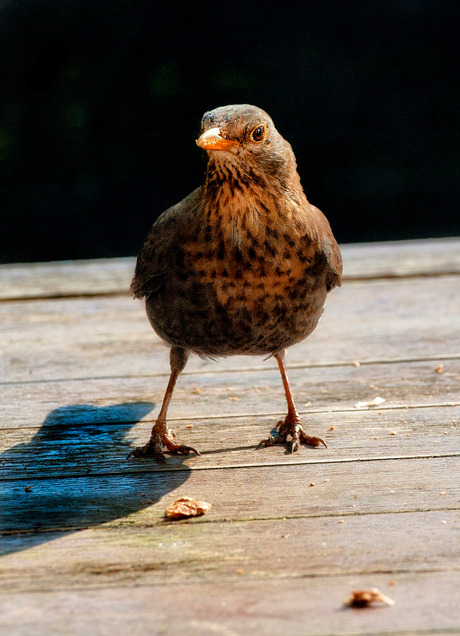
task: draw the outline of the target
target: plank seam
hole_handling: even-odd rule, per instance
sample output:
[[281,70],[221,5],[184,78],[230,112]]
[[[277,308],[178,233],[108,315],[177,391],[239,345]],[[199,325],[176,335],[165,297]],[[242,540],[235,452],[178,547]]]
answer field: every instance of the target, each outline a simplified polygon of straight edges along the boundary
[[[17,530],[0,530],[0,536],[19,536],[32,534],[37,535],[54,532],[76,532],[85,530],[111,532],[118,532],[122,530],[134,531],[147,530],[153,526],[157,527],[173,527],[179,525],[199,524],[214,525],[221,524],[230,525],[274,521],[282,521],[320,519],[328,519],[355,518],[390,515],[413,515],[430,513],[435,514],[457,512],[460,508],[455,507],[430,509],[426,508],[418,508],[402,510],[388,510],[358,513],[354,512],[336,512],[307,515],[291,515],[258,517],[236,518],[229,517],[217,519],[213,519],[209,517],[204,517],[197,519],[171,520],[167,518],[156,519],[150,524],[124,524],[110,522],[93,525],[72,526],[56,528],[44,528]],[[460,566],[451,569],[460,570]]]
[[[110,375],[88,376],[82,376],[67,378],[50,378],[31,380],[0,381],[0,386],[45,384],[50,383],[61,383],[114,380],[121,379],[131,379],[169,377],[169,372],[163,372]],[[460,360],[460,355],[444,353],[438,355],[390,358],[359,360],[359,366],[370,366],[379,365],[442,361],[449,360]],[[277,366],[248,366],[244,367],[205,369],[184,370],[180,376],[208,376],[247,372],[248,373],[277,371]],[[348,361],[300,363],[288,364],[289,370],[309,369],[318,368],[347,368],[356,366],[354,360]]]
[[[449,402],[447,403],[437,403],[406,405],[382,405],[377,407],[361,408],[350,407],[335,409],[329,409],[325,408],[306,411],[298,411],[301,416],[317,415],[322,414],[361,413],[404,410],[402,411],[410,411],[419,409],[442,408],[455,408],[460,406],[460,402]],[[272,418],[276,419],[285,415],[284,410],[283,412],[261,413],[253,412],[238,414],[204,415],[172,417],[168,418],[168,423],[175,422],[194,421],[198,422],[214,420],[227,420],[246,418]],[[157,420],[155,417],[150,419],[132,420],[120,420],[108,422],[97,421],[99,422],[79,421],[78,423],[82,425],[93,424],[100,426],[118,426],[121,424],[131,424],[150,425]],[[23,423],[18,426],[11,427],[4,427],[0,426],[0,431],[16,431],[22,428],[22,430],[40,430],[42,425],[27,426]],[[52,426],[58,426],[63,423],[58,421]]]
[[[108,472],[76,473],[71,473],[52,475],[39,475],[23,477],[3,477],[2,482],[25,482],[53,480],[59,480],[89,478],[94,479],[103,477],[124,476],[174,472],[184,472],[212,470],[234,470],[243,469],[284,468],[294,466],[340,464],[390,461],[432,459],[440,459],[460,457],[460,451],[450,453],[437,453],[410,455],[399,455],[387,456],[338,458],[295,460],[297,461],[283,462],[278,461],[263,463],[225,464],[220,465],[194,466],[189,465],[157,467],[134,470]],[[203,457],[208,453],[204,452]]]
[[[102,290],[73,292],[57,291],[44,292],[40,295],[6,295],[0,296],[0,302],[15,302],[51,300],[58,300],[79,298],[82,299],[86,298],[105,297],[129,296],[129,284],[124,288],[117,287],[112,289]],[[422,278],[421,279],[431,278],[452,277],[459,276],[460,270],[453,269],[445,271],[440,270],[405,272],[386,272],[367,275],[363,274],[357,275],[344,273],[343,277],[343,281],[350,282],[362,282],[394,280]]]

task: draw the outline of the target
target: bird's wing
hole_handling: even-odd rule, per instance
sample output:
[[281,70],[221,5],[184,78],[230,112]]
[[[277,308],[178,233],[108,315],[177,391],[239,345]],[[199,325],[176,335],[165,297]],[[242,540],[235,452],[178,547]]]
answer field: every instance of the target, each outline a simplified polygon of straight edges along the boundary
[[342,258],[341,253],[328,221],[324,214],[315,206],[310,204],[312,212],[312,225],[313,235],[319,243],[319,247],[326,258],[329,269],[328,290],[332,289],[337,286],[341,287],[342,271]]
[[181,241],[181,230],[188,227],[188,217],[192,217],[200,203],[200,187],[184,199],[161,214],[152,227],[138,255],[134,276],[129,289],[135,298],[142,298],[156,292],[163,285],[165,269],[171,264],[172,253]]

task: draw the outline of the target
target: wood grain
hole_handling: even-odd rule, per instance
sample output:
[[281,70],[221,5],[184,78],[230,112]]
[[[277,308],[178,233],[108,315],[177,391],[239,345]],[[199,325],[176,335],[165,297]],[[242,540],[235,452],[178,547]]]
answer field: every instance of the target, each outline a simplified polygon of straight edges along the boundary
[[[240,578],[240,569],[249,579],[292,578],[391,572],[393,576],[407,572],[426,572],[444,570],[458,570],[460,566],[458,516],[457,512],[445,510],[378,514],[365,514],[340,518],[331,516],[278,518],[210,523],[153,522],[145,526],[106,528],[102,527],[76,532],[51,532],[40,545],[36,536],[22,539],[21,550],[2,556],[1,582],[11,592],[135,585],[149,585],[209,581],[234,580]],[[8,548],[18,541],[18,536],[5,536],[2,543]]]
[[[288,365],[294,395],[307,430],[325,438],[329,448],[304,448],[290,456],[280,446],[256,450],[256,445],[286,412],[282,384],[273,360],[230,358],[214,363],[193,357],[179,380],[170,409],[170,424],[180,440],[199,448],[203,456],[169,457],[166,465],[125,458],[131,447],[146,440],[159,408],[168,377],[168,351],[148,326],[142,303],[132,301],[126,293],[134,259],[1,266],[0,313],[0,594],[1,629],[10,636],[45,634],[244,634],[251,630],[257,634],[460,634],[459,468],[460,374],[460,239],[344,246],[345,285],[331,294],[322,322],[310,339],[289,350]],[[207,516],[177,523],[164,520],[164,509],[179,496],[193,496],[213,504]],[[343,609],[343,601],[353,589],[377,587],[396,601],[395,607]],[[355,403],[379,395],[386,400],[376,408],[356,409]]]
[[[137,473],[176,470],[203,470],[226,467],[347,462],[388,458],[447,456],[460,453],[459,427],[460,407],[437,407],[427,408],[401,408],[382,410],[322,412],[311,413],[303,418],[310,431],[322,435],[328,445],[328,449],[303,447],[294,455],[287,454],[282,446],[260,449],[255,448],[259,441],[266,437],[278,419],[274,416],[259,416],[204,419],[191,423],[170,422],[179,439],[199,448],[202,456],[169,456],[166,465],[159,465],[151,460],[125,459],[132,447],[148,439],[152,422],[141,422],[136,425],[129,421],[109,422],[102,421],[104,410],[91,420],[90,416],[98,411],[87,411],[89,417],[73,421],[64,421],[39,428],[24,429],[20,427],[2,430],[0,462],[1,479],[23,479],[30,483],[31,479],[49,477]],[[138,404],[138,415],[142,415],[144,406]]]
[[426,510],[455,510],[459,500],[454,475],[458,461],[458,457],[376,458],[372,461],[361,460],[300,463],[283,463],[249,467],[236,465],[218,470],[195,470],[184,465],[181,470],[168,470],[138,473],[85,474],[79,477],[47,476],[47,471],[4,481],[2,489],[3,506],[0,512],[0,531],[14,534],[35,531],[46,534],[51,530],[71,528],[77,530],[102,524],[115,528],[148,526],[164,521],[165,509],[179,497],[190,496],[209,502],[213,509],[199,522],[243,521],[300,517],[340,517]]
[[[354,574],[347,576],[321,576],[275,579],[246,577],[243,570],[230,586],[226,581],[200,582],[192,585],[185,583],[115,587],[99,586],[97,590],[80,588],[27,593],[23,591],[0,596],[0,608],[4,628],[7,633],[34,636],[38,633],[59,634],[64,633],[102,635],[109,634],[146,633],[212,636],[219,633],[228,636],[251,633],[277,636],[288,633],[293,636],[366,634],[381,636],[391,634],[421,636],[458,633],[458,618],[460,603],[460,572],[453,570],[442,572],[400,572],[393,577],[388,573]],[[377,587],[395,600],[395,607],[372,607],[365,609],[346,609],[342,604],[352,590]]]
[[[378,396],[385,400],[380,410],[391,408],[458,404],[459,398],[460,360],[450,360],[445,363],[443,374],[438,374],[432,361],[394,364],[386,363],[358,367],[348,366],[319,367],[310,369],[292,368],[289,374],[298,409],[302,413],[329,410],[345,410],[360,411],[354,407],[359,402],[373,399]],[[27,384],[4,384],[0,409],[2,428],[49,426],[64,423],[114,422],[138,416],[134,407],[135,416],[131,415],[129,405],[135,403],[156,405],[156,410],[151,416],[150,411],[140,419],[151,421],[155,417],[162,399],[167,381],[165,377],[103,378],[89,382],[79,380],[68,382],[53,381]],[[279,419],[286,411],[285,399],[278,370],[268,366],[263,371],[242,373],[226,372],[217,374],[185,375],[178,382],[168,414],[170,422],[249,416],[257,418],[267,415]]]
[[[50,262],[46,263],[0,265],[0,299],[7,300],[25,298],[58,298],[64,296],[91,296],[108,294],[127,293],[134,269],[135,257],[124,258]],[[378,242],[355,245],[340,245],[344,263],[344,278],[381,278],[426,275],[432,276],[445,274],[460,273],[460,239],[456,238],[388,242],[382,243]]]
[[460,247],[458,238],[377,242],[365,244],[353,244],[342,246],[342,250],[344,258],[344,270],[345,278],[364,279],[419,276],[421,275],[436,276],[460,272]]
[[[0,380],[17,381],[144,375],[169,372],[168,350],[154,333],[146,319],[143,303],[123,296],[93,298],[89,301],[81,298],[0,303],[0,333],[3,341],[0,350]],[[350,282],[330,294],[325,313],[318,327],[307,340],[289,349],[288,365],[352,364],[355,360],[364,363],[381,360],[432,359],[441,361],[460,354],[460,276],[366,282]],[[184,373],[223,369],[266,368],[263,359],[254,357],[232,357],[214,362],[192,356]]]

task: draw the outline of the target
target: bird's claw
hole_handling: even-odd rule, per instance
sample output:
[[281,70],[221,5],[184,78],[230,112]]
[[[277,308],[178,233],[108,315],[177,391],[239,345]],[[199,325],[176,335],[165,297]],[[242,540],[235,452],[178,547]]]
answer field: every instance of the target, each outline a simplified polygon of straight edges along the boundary
[[194,448],[189,446],[177,444],[167,437],[152,436],[148,443],[141,447],[136,447],[128,454],[127,459],[128,459],[132,456],[138,458],[152,457],[156,460],[162,463],[166,463],[166,459],[162,448],[164,445],[170,454],[187,455],[192,452],[199,456],[201,456],[200,452]]
[[165,456],[162,450],[161,440],[157,438],[151,438],[148,443],[143,446],[137,447],[130,451],[126,459],[129,459],[132,455],[132,457],[141,458],[153,457],[157,462],[165,463]]
[[321,438],[308,435],[304,432],[299,420],[291,420],[288,415],[286,420],[278,422],[276,428],[278,433],[276,436],[270,435],[259,443],[257,448],[267,447],[279,444],[287,444],[289,453],[291,454],[297,451],[300,447],[301,443],[314,447],[316,447],[322,444],[327,448],[326,444]]
[[272,446],[278,443],[277,439],[273,435],[269,435],[267,438],[260,441],[256,449],[260,449],[260,448]]
[[184,445],[173,445],[176,447],[172,448],[172,449],[168,447],[169,452],[172,454],[178,454],[187,455],[191,452],[195,453],[197,456],[201,456],[201,453],[199,451],[192,447]]
[[324,441],[324,440],[320,438],[315,436],[311,436],[307,435],[302,431],[300,438],[300,441],[308,445],[314,447],[318,447],[321,443],[327,449],[327,445]]

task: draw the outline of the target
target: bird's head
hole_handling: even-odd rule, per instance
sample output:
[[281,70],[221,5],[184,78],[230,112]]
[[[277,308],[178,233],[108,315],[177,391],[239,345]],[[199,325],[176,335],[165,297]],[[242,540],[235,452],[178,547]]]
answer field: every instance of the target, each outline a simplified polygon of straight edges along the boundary
[[197,145],[206,151],[211,162],[217,166],[232,164],[245,172],[254,171],[262,173],[268,177],[287,176],[292,172],[296,173],[296,167],[295,158],[290,145],[277,131],[272,120],[268,114],[260,108],[246,104],[224,106],[217,108],[204,114],[201,124],[201,135],[196,141]]

